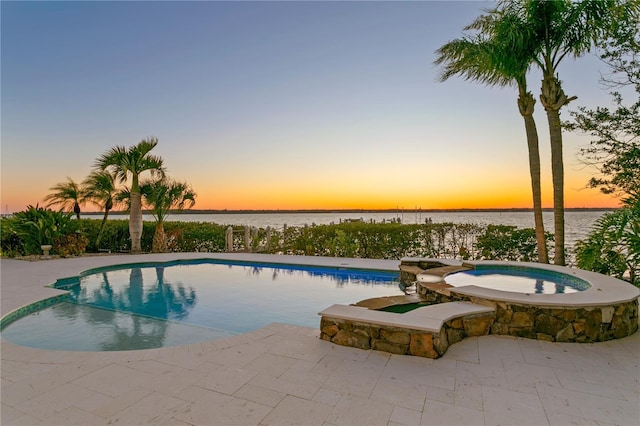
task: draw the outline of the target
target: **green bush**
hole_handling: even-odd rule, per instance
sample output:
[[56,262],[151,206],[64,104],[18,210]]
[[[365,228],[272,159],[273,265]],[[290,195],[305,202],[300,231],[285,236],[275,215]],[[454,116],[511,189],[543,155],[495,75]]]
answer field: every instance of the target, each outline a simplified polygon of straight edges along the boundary
[[[167,238],[168,252],[221,252],[225,250],[225,237],[226,227],[212,223],[202,222],[165,222],[164,227]],[[120,219],[110,220],[106,222],[101,239],[100,247],[95,247],[95,241],[97,237],[101,221],[96,219],[83,219],[79,221],[82,232],[90,241],[87,250],[93,252],[109,252],[113,253],[130,252],[131,244],[129,236],[128,220]],[[143,222],[143,231],[141,241],[142,252],[150,252],[151,250],[155,226],[155,222]]]
[[221,252],[225,251],[225,239],[226,227],[212,223],[202,222],[165,222],[164,226],[167,237],[169,251],[174,252]]
[[[250,251],[257,252],[317,256],[350,257],[385,259],[399,259],[406,256],[456,259],[533,260],[537,258],[534,229],[519,229],[507,226],[443,223],[412,224],[386,223],[344,222],[339,224],[306,226],[267,230],[262,228],[250,230]],[[83,243],[89,252],[129,252],[131,247],[127,219],[113,219],[106,222],[99,247],[95,246],[101,220],[96,219],[72,220],[73,225],[66,237],[60,240],[59,245],[54,247],[62,256],[83,252]],[[164,222],[168,251],[173,252],[222,252],[226,250],[225,237],[228,226],[205,222],[176,222]],[[14,233],[3,218],[2,225],[2,253],[9,256],[23,253],[23,247],[27,242],[23,234]],[[141,243],[142,251],[150,253],[155,229],[155,222],[144,222]],[[233,226],[234,250],[246,250],[244,226]],[[267,232],[270,236],[270,243],[267,247]]]
[[320,225],[300,228],[290,227],[280,231],[274,231],[269,252],[276,253],[322,256],[398,259],[407,256],[470,259],[475,258],[478,253],[476,247],[476,237],[484,230],[482,226],[473,224],[433,223],[421,225],[416,224],[347,222],[333,225]]
[[52,254],[58,254],[55,249],[60,249],[65,245],[57,242],[67,235],[75,233],[77,229],[77,222],[72,220],[72,214],[31,205],[24,211],[18,212],[11,217],[2,219],[2,254],[23,255],[37,255],[42,254],[42,245],[53,245]]
[[0,220],[0,230],[1,250],[2,256],[13,257],[25,254],[24,253],[24,243],[22,238],[16,231],[13,218],[2,217]]
[[[479,235],[477,239],[477,247],[479,251],[479,259],[485,259],[535,262],[538,257],[535,229],[530,228],[520,229],[514,226],[498,225],[488,225],[483,234]],[[547,241],[552,240],[553,234],[547,234]]]
[[89,242],[88,238],[80,232],[78,232],[62,235],[54,240],[52,252],[63,257],[72,256],[78,256],[86,252],[86,248]]
[[627,280],[640,287],[640,200],[625,205],[622,209],[604,214],[596,223],[592,231],[586,239],[578,242],[576,246],[576,256],[578,267]]

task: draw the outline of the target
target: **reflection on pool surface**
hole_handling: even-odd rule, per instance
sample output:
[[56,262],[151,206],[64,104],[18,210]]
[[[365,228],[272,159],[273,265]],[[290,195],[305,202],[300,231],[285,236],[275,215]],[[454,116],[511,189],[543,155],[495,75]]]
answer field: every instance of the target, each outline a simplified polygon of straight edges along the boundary
[[509,266],[477,266],[476,269],[454,273],[446,276],[445,282],[455,287],[466,286],[470,285],[504,291],[534,294],[556,294],[571,293],[585,290],[591,287],[589,283],[579,278],[566,274],[541,269]]
[[6,327],[2,332],[2,337],[17,344],[48,349],[75,350],[118,350],[150,348],[200,342],[254,330],[274,322],[314,327],[319,325],[318,312],[335,303],[348,304],[366,298],[401,294],[398,284],[398,272],[393,272],[262,264],[233,263],[217,261],[199,261],[195,262],[177,262],[159,265],[129,265],[124,269],[110,268],[92,272],[73,280],[66,279],[57,285],[70,291],[69,300],[20,319]]

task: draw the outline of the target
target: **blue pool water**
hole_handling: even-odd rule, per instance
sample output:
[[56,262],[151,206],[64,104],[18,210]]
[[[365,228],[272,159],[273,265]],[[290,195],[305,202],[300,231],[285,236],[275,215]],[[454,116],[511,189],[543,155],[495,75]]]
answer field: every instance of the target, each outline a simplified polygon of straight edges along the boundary
[[398,272],[373,271],[266,264],[235,263],[215,261],[177,262],[158,265],[130,265],[125,268],[114,268],[95,270],[74,279],[61,280],[55,285],[70,291],[69,300],[24,317],[7,326],[2,332],[2,338],[20,345],[49,349],[72,350],[122,350],[151,348],[200,342],[254,330],[274,322],[314,327],[319,325],[318,312],[335,303],[348,304],[367,298],[403,294],[398,287]]
[[445,281],[455,287],[472,285],[504,291],[534,294],[556,294],[571,293],[585,290],[591,287],[589,283],[579,278],[567,274],[536,268],[509,266],[480,265],[471,270],[459,272],[446,276]]

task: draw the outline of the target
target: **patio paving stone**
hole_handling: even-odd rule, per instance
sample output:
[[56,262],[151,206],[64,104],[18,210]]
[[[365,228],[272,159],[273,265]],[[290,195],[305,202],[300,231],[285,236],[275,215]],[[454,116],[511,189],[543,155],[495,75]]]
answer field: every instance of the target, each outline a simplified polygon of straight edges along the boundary
[[[256,331],[219,340],[185,346],[121,352],[63,352],[21,347],[6,341],[1,341],[1,425],[10,425],[210,425],[261,425],[312,424],[329,426],[370,424],[399,425],[522,425],[529,424],[572,425],[638,425],[640,420],[640,332],[620,340],[591,344],[553,343],[503,336],[473,337],[451,346],[442,358],[435,360],[338,346],[318,338],[318,329],[275,323]],[[61,277],[72,276],[85,269],[117,263],[224,255],[181,253],[176,255],[102,256],[33,262],[5,259],[0,260],[1,305],[3,314],[57,292],[44,286]],[[246,260],[265,260],[261,255],[233,255]],[[358,265],[367,266],[367,261],[358,260]],[[312,259],[330,263],[334,260]]]

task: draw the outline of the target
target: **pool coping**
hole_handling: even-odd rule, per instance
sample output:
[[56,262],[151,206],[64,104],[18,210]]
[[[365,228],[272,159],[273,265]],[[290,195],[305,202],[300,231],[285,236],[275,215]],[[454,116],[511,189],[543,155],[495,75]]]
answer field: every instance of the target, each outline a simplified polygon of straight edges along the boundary
[[[569,304],[573,307],[587,307],[602,306],[633,301],[640,296],[640,289],[627,282],[608,276],[585,270],[554,265],[529,262],[491,261],[471,261],[441,260],[441,263],[451,266],[461,266],[465,265],[478,266],[507,266],[530,267],[570,275],[588,282],[592,286],[586,290],[565,294],[534,294],[511,292],[485,288],[472,285],[452,287],[451,292],[470,297],[474,297],[502,302],[527,305],[533,304],[546,307],[560,307]],[[401,261],[417,262],[422,261],[434,261],[434,259],[404,257]]]

